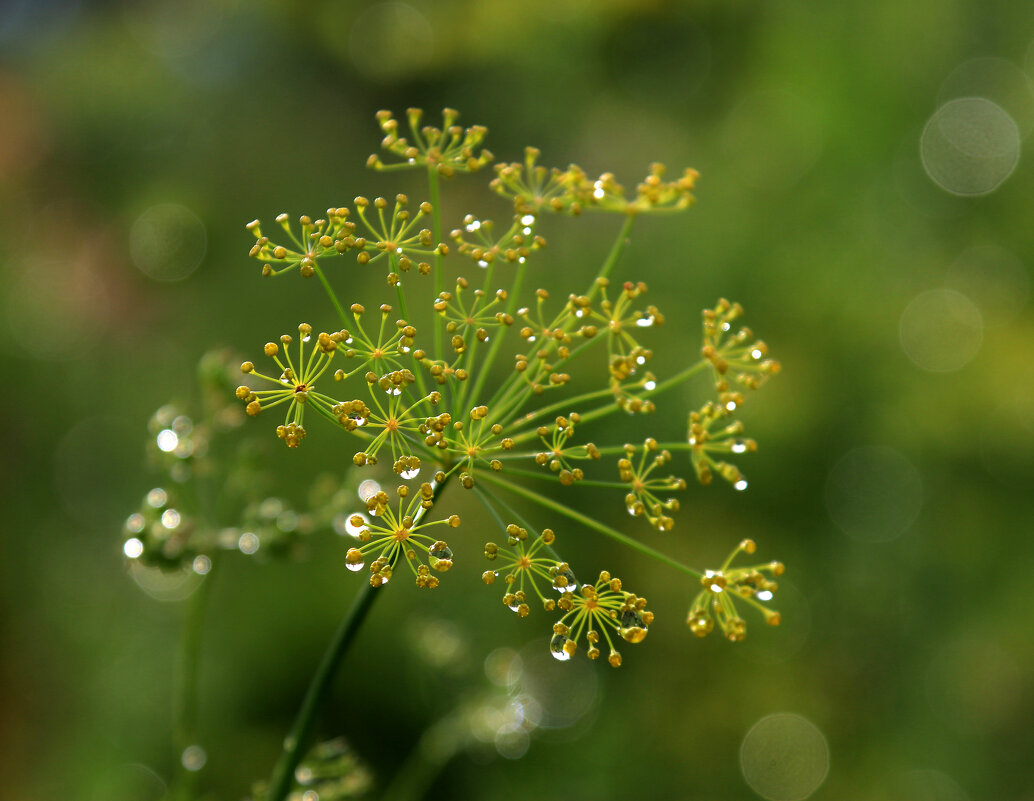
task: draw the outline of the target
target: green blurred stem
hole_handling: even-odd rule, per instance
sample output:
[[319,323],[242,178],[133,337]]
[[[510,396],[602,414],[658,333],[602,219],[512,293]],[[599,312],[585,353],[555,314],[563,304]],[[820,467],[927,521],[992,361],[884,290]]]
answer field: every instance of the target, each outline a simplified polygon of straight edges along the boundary
[[622,227],[607,257],[598,274],[586,294],[590,299],[594,296],[599,286],[598,278],[607,278],[618,261],[629,241],[631,231],[636,218],[634,214],[628,214]]
[[701,578],[702,574],[666,555],[628,536],[546,496],[515,483],[507,481],[488,473],[482,473],[478,480],[486,481],[557,513],[576,521],[587,527],[643,554],[696,579]]
[[[352,605],[336,631],[311,681],[291,729],[284,741],[284,748],[273,770],[264,801],[284,801],[291,790],[297,768],[305,754],[311,740],[316,720],[317,710],[321,707],[333,681],[360,628],[365,621],[375,600],[382,592],[382,588],[375,588],[367,581],[358,593]],[[452,475],[450,470],[442,482],[432,482],[433,493],[432,502],[438,499]],[[415,524],[426,510],[421,509]]]
[[[199,705],[198,688],[200,653],[208,600],[210,596],[213,574],[210,570],[187,600],[182,628],[175,678],[173,740],[175,764],[175,772],[170,797],[179,801],[188,801],[193,798],[197,772],[187,770],[183,763],[183,753],[189,746],[196,745],[198,740],[197,726]],[[216,561],[213,557],[213,568]]]
[[[442,262],[442,254],[436,249],[441,242],[441,212],[439,206],[439,177],[437,169],[434,165],[428,165],[428,178],[430,202],[432,209],[432,234],[436,250],[434,256],[434,289],[436,299],[444,289],[444,280]],[[435,314],[434,327],[434,352],[437,357],[442,353],[443,334],[444,320]]]
[[317,261],[314,265],[314,269],[338,315],[344,325],[348,325],[348,319],[343,308],[323,272],[320,268]]

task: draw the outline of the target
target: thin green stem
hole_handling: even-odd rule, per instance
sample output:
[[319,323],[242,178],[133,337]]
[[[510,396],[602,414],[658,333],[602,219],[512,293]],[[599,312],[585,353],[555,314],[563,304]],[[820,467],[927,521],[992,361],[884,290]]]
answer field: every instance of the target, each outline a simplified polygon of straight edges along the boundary
[[[381,590],[366,582],[358,593],[351,607],[333,637],[310,683],[291,729],[284,741],[284,748],[274,768],[264,801],[284,801],[290,791],[295,772],[310,742],[316,720],[316,715],[343,660]],[[438,498],[448,483],[451,473],[447,473],[443,482],[432,482],[432,502]],[[426,511],[422,509],[418,513],[416,524]]]
[[[441,242],[441,212],[439,206],[440,193],[439,188],[439,175],[435,166],[429,164],[428,169],[429,197],[432,208],[432,234],[436,248],[434,256],[434,289],[436,299],[444,289],[444,279],[442,263],[442,255],[438,252],[437,247]],[[442,353],[444,320],[436,315],[434,323],[434,352],[436,357]]]
[[609,253],[596,278],[586,293],[590,299],[594,296],[599,286],[598,278],[607,278],[614,268],[628,243],[631,231],[636,218],[633,213],[626,216],[625,221]]
[[[507,329],[500,327],[479,372],[472,396],[475,401],[481,399],[484,386],[491,372],[492,367],[505,338]],[[527,261],[518,264],[513,284],[510,290],[506,312],[512,316],[517,308],[527,266]],[[493,403],[489,402],[490,409]]]
[[480,479],[507,490],[554,512],[558,513],[643,554],[696,579],[700,579],[702,574],[666,555],[624,534],[548,497],[515,483],[509,482],[490,474],[483,474]]
[[344,325],[348,326],[348,319],[343,308],[340,303],[328,280],[319,266],[318,261],[314,261],[314,269],[330,300]]
[[176,770],[170,797],[179,801],[188,801],[193,798],[197,773],[188,769],[183,760],[184,751],[189,747],[198,744],[198,731],[197,726],[199,705],[198,684],[201,646],[208,600],[213,576],[209,574],[203,578],[186,603],[176,670],[173,742]]

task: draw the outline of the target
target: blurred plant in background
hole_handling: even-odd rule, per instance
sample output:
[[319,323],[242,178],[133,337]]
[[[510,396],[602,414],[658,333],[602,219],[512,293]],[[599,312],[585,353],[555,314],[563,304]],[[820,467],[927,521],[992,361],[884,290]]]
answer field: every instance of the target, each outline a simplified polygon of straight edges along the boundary
[[[771,625],[781,617],[766,607],[784,566],[775,562],[744,568],[698,571],[615,528],[610,522],[621,509],[660,532],[673,530],[685,479],[658,473],[680,454],[704,485],[717,473],[739,491],[748,485],[740,470],[724,458],[757,449],[734,416],[751,392],[780,368],[763,342],[737,323],[743,308],[724,299],[704,312],[701,357],[663,381],[646,368],[655,353],[643,342],[666,318],[654,304],[639,308],[647,284],[626,280],[615,295],[610,281],[638,216],[683,211],[693,203],[694,169],[666,182],[664,165],[654,164],[631,198],[610,172],[591,180],[579,166],[549,169],[538,165],[539,150],[527,148],[524,163],[498,163],[490,187],[513,203],[513,218],[497,236],[491,221],[469,213],[452,233],[456,254],[443,240],[440,180],[482,168],[493,156],[481,147],[486,128],[458,126],[456,111],[445,109],[441,129],[423,124],[420,109],[408,110],[409,138],[401,137],[391,112],[377,113],[390,163],[371,155],[367,165],[377,170],[417,169],[427,173],[429,198],[411,214],[407,195],[354,199],[354,208],[329,208],[324,219],[276,217],[287,239],[277,243],[255,221],[246,226],[257,239],[249,255],[262,262],[261,276],[317,278],[344,328],[318,332],[308,322],[262,347],[274,370],[244,360],[239,370],[252,381],[232,391],[252,418],[282,406],[274,434],[293,450],[304,444],[308,410],[355,443],[344,458],[349,485],[317,500],[311,513],[299,514],[269,493],[277,484],[246,437],[220,461],[210,450],[214,435],[235,433],[246,416],[230,407],[224,360],[216,353],[201,361],[205,408],[198,423],[170,405],[157,410],[150,425],[152,455],[168,480],[151,490],[125,524],[124,555],[131,562],[207,577],[223,549],[290,555],[306,535],[348,514],[346,532],[357,540],[342,559],[350,572],[368,569],[369,577],[318,669],[268,785],[258,793],[266,801],[282,801],[307,769],[302,762],[314,731],[316,711],[376,596],[405,563],[419,588],[436,588],[441,575],[467,560],[438,534],[462,523],[455,512],[432,519],[449,485],[472,491],[507,539],[505,546],[487,542],[484,556],[501,566],[481,574],[486,585],[503,575],[503,603],[522,618],[530,615],[532,598],[554,617],[549,652],[567,662],[584,643],[588,657],[622,665],[618,643],[642,643],[655,614],[608,569],[593,581],[579,582],[571,562],[557,550],[554,528],[566,518],[678,571],[703,587],[688,612],[687,625],[702,637],[717,623],[727,640],[743,640],[746,626],[731,596],[757,608]],[[546,289],[525,290],[533,257],[547,242],[535,231],[541,213],[577,215],[595,210],[624,218],[616,239],[588,289],[556,305]],[[705,370],[711,371],[714,397],[690,415],[684,441],[597,445],[581,438],[582,429],[619,412],[648,419],[659,410],[653,399]],[[206,593],[194,592],[184,634],[177,739],[183,770],[173,791],[187,799],[204,759],[196,720],[199,643]],[[350,287],[349,271],[381,266],[396,306],[383,303],[371,322],[361,302],[342,303],[333,285]],[[617,500],[587,515],[557,498],[574,484],[608,490]],[[355,773],[344,748],[317,748],[320,775],[338,782],[328,764]],[[497,491],[502,490],[549,513],[550,528],[538,529]],[[390,462],[399,483],[392,498],[376,480],[351,478]],[[366,506],[362,513],[340,508],[354,484]],[[446,267],[458,259],[459,269],[483,273],[473,282],[459,274],[446,285]],[[357,780],[325,791],[338,798],[366,784]],[[498,358],[512,366],[498,380]],[[733,552],[755,552],[747,539]],[[615,467],[599,468],[616,455]]]

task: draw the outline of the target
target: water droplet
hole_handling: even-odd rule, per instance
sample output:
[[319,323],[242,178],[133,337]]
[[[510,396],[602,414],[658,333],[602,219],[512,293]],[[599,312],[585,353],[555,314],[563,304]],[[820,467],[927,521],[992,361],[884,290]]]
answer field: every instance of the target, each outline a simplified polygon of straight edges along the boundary
[[759,349],[756,348],[751,351],[751,357],[756,360],[760,360],[763,356],[763,352]]
[[400,475],[403,480],[409,480],[414,478],[418,476],[420,472],[420,468],[419,467],[408,470],[404,470]]
[[147,495],[147,503],[153,508],[161,508],[167,503],[168,497],[166,491],[161,488],[153,488]]
[[644,383],[644,387],[647,391],[651,391],[655,389],[657,385],[655,380],[649,380]]
[[440,542],[429,550],[428,559],[429,564],[434,570],[445,571],[451,568],[453,563],[453,553],[449,547],[444,543]]
[[351,563],[346,562],[346,567],[349,571],[356,572],[362,570],[365,566],[365,562]]
[[734,411],[737,407],[737,405],[735,401],[730,401],[726,403],[726,409],[729,411]]
[[748,483],[746,479],[741,478],[733,484],[734,489],[738,491],[743,491],[748,488]]
[[526,262],[526,258],[522,256],[520,258],[519,256],[518,262],[519,264],[523,264]]
[[311,339],[311,334],[304,334],[301,338],[301,342],[305,343],[309,342]]
[[175,509],[170,508],[164,511],[161,517],[162,525],[166,528],[172,530],[178,527],[181,521],[181,514]]
[[466,225],[467,232],[474,232],[480,229],[482,223],[478,220],[474,220]]
[[260,539],[254,532],[243,532],[238,539],[238,547],[241,552],[247,555],[253,554],[260,548]]
[[566,642],[569,642],[569,638],[561,634],[555,634],[551,640],[549,646],[552,656],[559,661],[566,661],[570,660],[571,656],[565,649]]
[[206,555],[201,554],[195,557],[192,563],[192,567],[195,573],[199,575],[205,575],[209,573],[212,566],[211,559]]
[[131,559],[137,559],[143,554],[144,548],[142,541],[135,537],[133,537],[125,541],[123,548],[124,555]]
[[189,771],[194,772],[201,770],[207,762],[207,755],[204,749],[198,745],[192,745],[183,750],[181,757],[181,762],[184,768]]
[[396,396],[401,394],[401,389],[398,387],[392,386],[385,390],[387,395]]
[[140,533],[144,528],[145,524],[145,520],[142,514],[138,513],[133,513],[126,519],[125,526],[126,530],[132,533]]
[[364,479],[359,485],[358,490],[358,494],[361,500],[366,501],[381,491],[381,487],[378,482],[372,479]]
[[723,332],[726,332],[730,330],[731,326],[731,324],[727,321],[726,321],[722,323],[720,327]]
[[644,365],[646,362],[646,357],[641,355],[636,358],[636,363],[640,365]]
[[158,448],[162,451],[167,453],[173,451],[179,443],[179,438],[175,431],[168,429],[163,429],[157,436],[156,440]]
[[535,219],[534,215],[528,214],[522,216],[520,221],[522,225],[526,226],[530,226],[535,223]]
[[732,453],[739,454],[746,452],[747,448],[746,441],[739,439],[733,441],[731,445],[731,449]]
[[574,592],[577,588],[577,580],[573,572],[569,567],[557,572],[558,576],[563,576],[566,580],[566,584],[563,586],[558,586],[554,585],[554,589],[561,593],[568,592]]
[[770,601],[773,597],[772,591],[768,590],[762,590],[757,592],[755,596],[759,601],[765,602]]
[[647,317],[643,317],[636,320],[636,325],[639,327],[651,327],[654,323],[654,317],[651,316]]
[[352,524],[351,519],[356,514],[350,514],[342,513],[335,517],[334,528],[340,534],[350,536],[354,538],[358,538],[360,533],[369,521],[365,514],[360,513],[356,513],[362,520],[364,525],[357,526]]
[[647,635],[647,628],[640,613],[633,609],[627,609],[621,616],[619,633],[624,640],[631,643],[638,643],[643,641]]
[[490,263],[486,261],[482,259],[483,260],[478,260],[477,265],[483,269],[488,267]]
[[365,417],[352,417],[353,420],[357,426],[357,427],[361,427],[365,425],[367,421]]

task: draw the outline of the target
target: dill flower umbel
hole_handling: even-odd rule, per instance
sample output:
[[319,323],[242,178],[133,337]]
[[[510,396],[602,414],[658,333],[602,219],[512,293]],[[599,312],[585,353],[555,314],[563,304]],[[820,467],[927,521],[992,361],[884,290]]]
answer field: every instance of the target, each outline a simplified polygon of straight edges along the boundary
[[[301,326],[296,357],[291,336],[264,348],[279,372],[265,376],[249,361],[241,369],[275,387],[237,389],[250,415],[283,404],[287,412],[277,434],[295,448],[307,434],[303,413],[310,407],[351,440],[349,465],[377,476],[386,463],[403,482],[431,473],[434,481],[398,486],[396,504],[380,489],[365,497],[366,513],[351,516],[349,526],[359,539],[343,558],[350,571],[369,568],[371,586],[383,587],[404,559],[419,587],[435,587],[440,573],[466,560],[464,542],[452,547],[428,531],[434,526],[459,524],[455,513],[432,519],[434,508],[453,499],[452,484],[469,491],[506,537],[506,545],[484,545],[494,569],[482,573],[486,584],[503,579],[505,605],[525,618],[534,606],[563,613],[554,626],[552,654],[565,660],[584,642],[592,659],[607,645],[610,665],[621,664],[617,642],[640,643],[653,619],[642,598],[627,591],[605,570],[594,584],[578,584],[569,557],[557,551],[554,529],[559,516],[707,584],[693,605],[694,632],[716,620],[731,640],[740,629],[729,591],[751,603],[762,603],[771,567],[702,573],[652,548],[650,534],[675,530],[686,480],[676,472],[687,461],[703,485],[716,473],[743,490],[747,482],[727,458],[756,451],[735,415],[745,396],[780,369],[764,342],[738,323],[743,308],[724,299],[704,313],[700,360],[672,375],[660,376],[649,370],[665,315],[658,305],[643,302],[648,286],[641,280],[612,281],[637,217],[681,212],[692,205],[697,172],[689,168],[670,181],[662,164],[651,164],[646,178],[628,193],[611,172],[592,179],[576,164],[563,169],[543,166],[539,149],[528,147],[522,162],[498,163],[488,188],[513,202],[513,216],[497,228],[481,214],[467,213],[448,230],[442,223],[440,179],[477,171],[491,162],[483,126],[459,127],[455,110],[445,109],[441,128],[422,124],[422,111],[409,109],[405,137],[391,112],[378,113],[386,158],[370,157],[374,170],[414,169],[426,172],[429,201],[411,205],[407,195],[369,200],[363,195],[317,219],[299,216],[297,230],[283,214],[277,218],[288,239],[281,245],[264,234],[258,220],[247,226],[257,240],[250,253],[273,278],[297,267],[304,276],[317,276],[341,327],[312,339],[311,326]],[[555,294],[531,283],[546,242],[536,231],[542,213],[578,214],[604,211],[624,219],[613,245],[589,286]],[[646,428],[652,412],[673,409],[670,390],[709,370],[715,393],[689,414],[686,439],[671,442],[642,433],[641,445],[607,443],[605,419],[613,414],[637,414]],[[341,302],[335,287],[353,289],[349,271],[378,265],[386,277],[391,303],[375,301],[380,321],[371,324],[364,301]],[[605,496],[586,513],[552,497],[575,484]],[[649,525],[645,535],[624,532],[610,524],[619,508]],[[511,501],[530,504],[549,517],[536,526]]]

